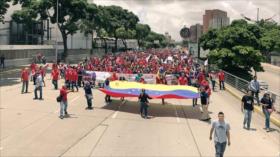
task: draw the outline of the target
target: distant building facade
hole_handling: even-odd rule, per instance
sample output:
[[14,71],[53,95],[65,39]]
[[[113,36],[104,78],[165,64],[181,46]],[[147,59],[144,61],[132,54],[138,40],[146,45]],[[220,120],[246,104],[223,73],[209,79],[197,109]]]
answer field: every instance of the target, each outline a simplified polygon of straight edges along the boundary
[[197,43],[199,39],[203,33],[203,26],[201,24],[198,24],[190,26],[190,42]]
[[219,29],[225,26],[228,26],[230,22],[229,16],[228,18],[227,16],[227,12],[217,9],[213,9],[215,10],[206,10],[204,15],[203,16],[203,33],[205,33],[210,29]]
[[[21,23],[17,23],[11,18],[14,11],[22,9],[20,5],[12,5],[10,2],[10,7],[5,15],[5,23],[0,23],[0,45],[55,45],[56,41],[56,38],[58,38],[58,44],[63,45],[62,37],[60,31],[56,31],[58,25],[50,23],[48,19],[43,21],[34,23],[30,26],[26,26],[26,25]],[[69,49],[91,49],[93,37],[90,35],[87,36],[83,33],[78,31],[78,32],[72,35],[68,35],[67,41],[67,45]]]

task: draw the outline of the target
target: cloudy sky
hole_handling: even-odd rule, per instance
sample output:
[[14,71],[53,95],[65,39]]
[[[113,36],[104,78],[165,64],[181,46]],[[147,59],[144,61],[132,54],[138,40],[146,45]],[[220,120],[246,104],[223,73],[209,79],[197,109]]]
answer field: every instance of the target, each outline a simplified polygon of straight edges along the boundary
[[99,5],[117,5],[129,10],[135,13],[139,18],[141,23],[149,24],[153,31],[160,33],[169,32],[173,39],[177,40],[177,41],[181,40],[179,33],[180,29],[185,25],[188,27],[191,25],[198,23],[202,23],[202,17],[206,9],[219,9],[227,11],[230,21],[241,18],[241,13],[251,18],[256,19],[257,12],[257,8],[260,8],[260,18],[268,18],[274,16],[274,20],[280,23],[280,0],[93,0],[93,2]]

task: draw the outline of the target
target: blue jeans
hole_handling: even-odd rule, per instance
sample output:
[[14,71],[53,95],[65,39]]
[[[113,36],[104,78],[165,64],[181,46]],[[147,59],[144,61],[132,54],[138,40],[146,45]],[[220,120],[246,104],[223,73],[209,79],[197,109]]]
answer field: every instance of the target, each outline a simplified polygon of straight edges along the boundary
[[267,109],[263,109],[263,112],[265,116],[265,126],[266,128],[270,128],[270,114],[268,110]]
[[244,112],[244,118],[243,125],[246,125],[247,123],[247,128],[250,128],[251,119],[252,115],[252,111],[248,110],[245,109]]
[[66,112],[67,114],[67,109],[68,105],[67,101],[63,101],[63,99],[60,103],[60,116],[65,116]]
[[219,143],[220,142],[215,142],[216,155],[215,153],[216,157],[223,157],[223,153],[224,154],[227,142]]
[[34,93],[35,95],[35,99],[38,99],[38,96],[37,92],[39,89],[40,94],[40,98],[39,99],[42,99],[42,86],[38,86],[40,87],[35,87]]
[[221,89],[225,90],[225,88],[224,81],[219,80],[221,81],[219,81],[220,90],[223,90]]

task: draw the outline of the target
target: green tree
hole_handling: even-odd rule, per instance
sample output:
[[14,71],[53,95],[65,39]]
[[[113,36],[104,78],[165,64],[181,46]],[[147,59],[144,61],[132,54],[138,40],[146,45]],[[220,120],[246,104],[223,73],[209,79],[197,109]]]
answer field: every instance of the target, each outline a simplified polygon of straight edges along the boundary
[[[79,29],[79,27],[82,18],[83,20],[86,16],[86,9],[88,5],[87,0],[58,0],[58,9],[57,8],[57,0],[15,0],[14,3],[15,4],[19,3],[22,4],[22,10],[16,12],[15,19],[15,20],[36,19],[43,20],[50,19],[50,20],[53,24],[56,23],[59,29],[61,33],[63,41],[64,48],[63,59],[67,58],[68,53],[67,40],[68,35],[72,35],[76,33]],[[57,24],[56,21],[57,13],[58,15],[58,22]]]
[[135,30],[131,30],[131,29],[126,30],[124,27],[121,27],[116,30],[116,34],[117,38],[121,39],[125,47],[125,50],[127,50],[127,44],[126,40],[128,39],[132,39],[135,38],[136,33]]
[[139,20],[139,19],[134,13],[130,12],[129,11],[118,6],[103,6],[103,16],[106,20],[105,22],[104,20],[106,26],[105,30],[109,35],[110,36],[115,38],[115,50],[116,52],[118,48],[117,46],[117,42],[119,38],[118,39],[117,30],[124,26],[125,31],[126,30],[135,30],[136,25]]
[[217,64],[219,68],[223,69],[248,80],[251,79],[251,69],[254,69],[254,71],[264,71],[261,65],[261,61],[263,61],[263,58],[260,47],[261,47],[260,40],[263,34],[263,29],[257,25],[249,24],[244,20],[236,20],[238,21],[233,21],[231,25],[223,28],[219,30],[211,30],[205,34],[200,38],[200,44],[204,50],[210,50],[208,56],[210,63]]
[[[86,8],[86,16],[85,18],[81,20],[81,23],[79,27],[81,32],[85,32],[84,33],[86,36],[91,35],[91,37],[93,37],[95,32],[97,32],[98,27],[100,24],[99,20],[98,19],[98,12],[99,14],[98,6],[92,3],[93,4],[89,4]],[[92,45],[91,54],[93,53],[93,49],[95,44],[95,41],[92,41]]]
[[8,1],[9,2],[12,0],[0,0],[0,22],[4,22],[4,15],[6,14],[7,10],[9,7]]
[[149,26],[150,25],[142,24],[138,23],[137,25],[136,23],[136,36],[139,47],[142,47],[144,43],[143,42],[145,41],[143,41],[149,34],[151,30]]

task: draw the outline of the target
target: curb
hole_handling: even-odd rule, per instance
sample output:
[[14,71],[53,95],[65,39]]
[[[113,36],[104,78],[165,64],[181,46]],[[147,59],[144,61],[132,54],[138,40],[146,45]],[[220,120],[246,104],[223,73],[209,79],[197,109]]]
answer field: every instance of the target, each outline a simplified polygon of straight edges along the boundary
[[[272,116],[270,117],[270,121],[278,127],[280,128],[280,120],[279,120],[276,118]],[[227,88],[225,88],[227,92],[228,92],[232,95],[238,99],[240,99],[241,101],[242,97],[238,95],[234,92]],[[256,106],[254,106],[254,111],[255,111],[260,114],[260,115],[264,117],[264,115],[260,107]]]

